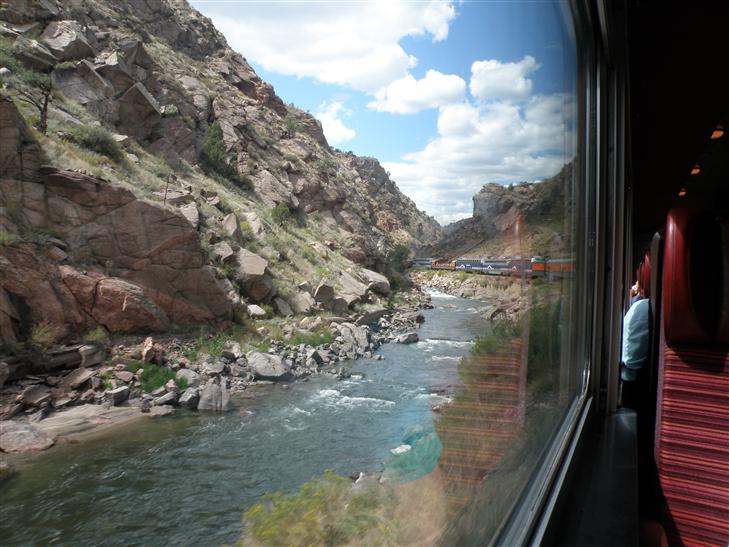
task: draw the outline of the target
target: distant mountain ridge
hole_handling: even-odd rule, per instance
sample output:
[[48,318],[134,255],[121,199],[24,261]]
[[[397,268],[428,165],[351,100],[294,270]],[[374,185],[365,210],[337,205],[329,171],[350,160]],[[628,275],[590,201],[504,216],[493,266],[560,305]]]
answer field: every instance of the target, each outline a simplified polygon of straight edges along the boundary
[[562,235],[564,231],[563,222],[569,196],[564,194],[571,181],[573,164],[569,163],[562,168],[558,174],[542,182],[533,183],[525,182],[505,186],[494,183],[485,184],[473,198],[473,216],[444,226],[442,237],[437,244],[423,249],[423,253],[429,256],[447,258],[497,256],[559,256],[567,250],[567,244]]

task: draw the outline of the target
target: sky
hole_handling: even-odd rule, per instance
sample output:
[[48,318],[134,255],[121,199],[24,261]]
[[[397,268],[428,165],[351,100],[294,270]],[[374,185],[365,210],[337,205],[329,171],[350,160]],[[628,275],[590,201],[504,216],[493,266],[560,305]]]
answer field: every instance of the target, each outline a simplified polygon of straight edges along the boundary
[[317,116],[330,145],[363,156],[377,157],[402,191],[443,225],[472,215],[472,196],[487,182],[539,181],[555,174],[574,154],[574,88],[576,64],[573,40],[566,26],[564,5],[556,0],[409,1],[191,0],[193,7],[213,20],[232,48],[243,55],[263,79],[273,85],[279,97]]

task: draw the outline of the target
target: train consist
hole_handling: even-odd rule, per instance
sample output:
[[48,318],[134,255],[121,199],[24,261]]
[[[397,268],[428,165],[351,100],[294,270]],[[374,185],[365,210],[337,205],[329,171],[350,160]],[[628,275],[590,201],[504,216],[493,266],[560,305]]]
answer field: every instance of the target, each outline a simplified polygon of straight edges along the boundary
[[471,273],[478,273],[487,275],[508,276],[550,277],[550,278],[571,276],[574,270],[574,260],[570,258],[548,259],[537,257],[528,258],[514,257],[490,258],[461,258],[449,261],[440,259],[422,258],[413,259],[413,266],[439,270],[465,271]]

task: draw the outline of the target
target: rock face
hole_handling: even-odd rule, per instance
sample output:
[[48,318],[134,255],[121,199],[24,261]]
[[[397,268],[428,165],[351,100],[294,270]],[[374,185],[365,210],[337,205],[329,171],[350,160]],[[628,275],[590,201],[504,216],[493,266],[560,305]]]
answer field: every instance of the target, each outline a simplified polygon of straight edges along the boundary
[[282,357],[278,355],[266,354],[258,352],[249,352],[247,355],[247,361],[252,372],[256,378],[264,380],[286,380],[291,378],[291,371],[290,366],[283,361]]
[[185,323],[228,318],[231,312],[231,303],[212,272],[205,266],[197,234],[184,217],[139,199],[128,190],[81,173],[50,168],[37,169],[37,149],[28,144],[28,133],[12,104],[0,98],[0,136],[2,143],[0,157],[0,205],[15,211],[14,221],[0,215],[3,230],[17,234],[21,228],[49,231],[62,239],[72,259],[98,264],[79,271],[75,266],[55,264],[30,241],[0,248],[0,283],[6,294],[4,308],[8,299],[16,303],[8,314],[16,332],[22,329],[19,307],[36,323],[46,321],[56,326],[59,338],[99,324],[111,331],[158,330],[166,328],[170,322]]
[[[505,186],[493,183],[486,184],[473,198],[474,205],[472,217],[451,224],[444,228],[442,239],[435,245],[424,250],[424,255],[456,257],[466,252],[472,255],[481,256],[521,255],[525,250],[509,246],[509,240],[514,238],[499,238],[497,245],[490,245],[489,241],[497,236],[513,234],[518,223],[522,243],[528,245],[533,255],[547,254],[558,256],[563,251],[558,233],[545,233],[537,239],[536,230],[563,216],[565,186],[571,178],[572,167],[569,163],[557,174],[544,182],[536,183],[522,183],[515,185]],[[531,243],[535,240],[550,240],[550,248],[536,248]],[[481,243],[482,247],[473,248]]]
[[[284,103],[241,55],[232,51],[210,21],[181,0],[144,0],[80,2],[5,0],[0,6],[1,21],[27,25],[33,32],[7,29],[19,61],[50,74],[56,91],[70,101],[53,101],[50,134],[42,141],[51,153],[44,156],[11,101],[0,96],[0,229],[18,242],[0,247],[0,324],[3,342],[13,343],[26,337],[34,324],[49,322],[58,341],[102,324],[109,331],[163,330],[174,324],[224,321],[241,315],[250,303],[274,304],[277,286],[298,281],[277,271],[302,258],[300,238],[278,238],[269,209],[285,203],[298,221],[291,231],[319,226],[327,233],[315,244],[311,264],[332,263],[330,290],[306,291],[275,304],[280,313],[307,313],[318,307],[343,312],[372,293],[386,295],[390,287],[374,270],[384,268],[388,251],[397,243],[417,247],[437,236],[441,228],[403,195],[377,160],[339,152],[328,145],[320,123],[310,114]],[[101,157],[66,159],[62,152],[73,136],[70,125],[94,125],[109,129],[123,149],[122,160]],[[209,129],[220,127],[226,159],[239,174],[221,182],[199,162]],[[45,245],[27,234],[52,234],[62,245]],[[68,170],[79,165],[93,174]],[[209,264],[207,242],[215,247]],[[159,192],[164,181],[176,187]]]

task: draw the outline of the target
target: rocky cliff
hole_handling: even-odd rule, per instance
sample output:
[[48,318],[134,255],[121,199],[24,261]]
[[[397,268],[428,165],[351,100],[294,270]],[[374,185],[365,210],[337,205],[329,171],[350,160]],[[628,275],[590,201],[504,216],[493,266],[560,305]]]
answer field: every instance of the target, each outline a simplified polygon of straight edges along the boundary
[[[34,325],[49,324],[58,341],[100,325],[111,331],[164,330],[174,324],[234,320],[243,314],[302,313],[325,306],[352,306],[390,290],[374,270],[383,270],[389,250],[398,243],[418,248],[437,239],[441,228],[399,191],[377,161],[330,149],[318,121],[294,106],[285,104],[211,24],[183,0],[73,1],[68,2],[11,0],[0,6],[0,72],[3,84],[0,108],[0,324],[5,343],[25,338]],[[331,287],[331,298],[317,302],[317,287]]]
[[565,253],[569,245],[563,234],[569,233],[569,226],[565,224],[565,213],[569,211],[570,190],[572,182],[572,166],[568,163],[558,174],[542,182],[534,183],[525,182],[506,186],[494,183],[485,184],[473,198],[473,216],[444,227],[442,237],[438,243],[423,250],[425,254],[435,257],[456,258],[462,256],[532,256],[536,255],[558,257]]

